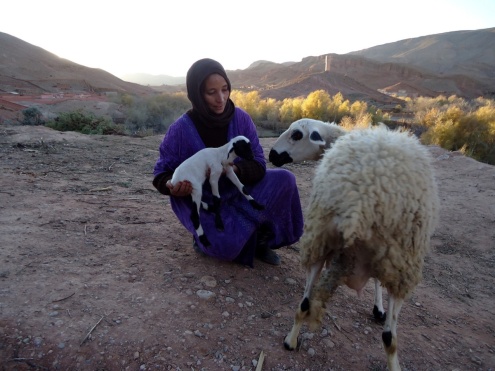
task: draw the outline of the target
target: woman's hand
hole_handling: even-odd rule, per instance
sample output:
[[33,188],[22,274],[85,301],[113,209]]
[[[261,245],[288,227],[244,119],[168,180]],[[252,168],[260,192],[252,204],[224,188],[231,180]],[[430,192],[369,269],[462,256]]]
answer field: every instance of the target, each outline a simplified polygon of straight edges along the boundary
[[174,188],[174,186],[173,186],[170,180],[166,183],[166,186],[170,189],[170,193],[172,196],[179,197],[184,197],[190,195],[192,192],[192,184],[188,181],[177,182],[177,183]]

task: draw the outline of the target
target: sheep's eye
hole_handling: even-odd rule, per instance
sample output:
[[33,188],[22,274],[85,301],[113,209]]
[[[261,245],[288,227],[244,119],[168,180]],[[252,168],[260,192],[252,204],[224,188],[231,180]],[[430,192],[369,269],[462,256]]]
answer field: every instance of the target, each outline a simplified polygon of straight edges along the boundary
[[297,130],[293,131],[291,135],[291,139],[295,141],[301,140],[303,137],[303,135],[301,131]]

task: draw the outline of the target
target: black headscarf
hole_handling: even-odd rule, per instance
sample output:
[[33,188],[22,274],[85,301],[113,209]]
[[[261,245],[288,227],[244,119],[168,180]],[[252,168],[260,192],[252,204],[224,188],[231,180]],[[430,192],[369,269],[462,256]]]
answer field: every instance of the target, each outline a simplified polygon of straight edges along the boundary
[[213,59],[206,58],[197,61],[191,66],[187,73],[186,79],[187,93],[188,98],[192,104],[192,109],[187,113],[192,117],[194,121],[207,127],[226,127],[232,119],[235,110],[235,106],[230,97],[222,114],[214,114],[209,108],[203,97],[204,83],[207,77],[213,74],[220,74],[226,81],[230,92],[231,90],[231,83],[222,65]]

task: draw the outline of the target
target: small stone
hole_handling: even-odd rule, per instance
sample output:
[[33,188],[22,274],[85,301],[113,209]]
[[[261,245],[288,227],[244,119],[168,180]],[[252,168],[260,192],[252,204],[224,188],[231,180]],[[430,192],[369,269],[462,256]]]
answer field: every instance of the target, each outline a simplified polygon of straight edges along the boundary
[[217,283],[217,282],[214,277],[210,276],[203,276],[202,278],[201,276],[200,282],[204,283],[206,287],[216,287]]
[[323,339],[322,341],[325,345],[325,346],[329,348],[333,348],[335,347],[335,343],[331,340],[328,338]]
[[215,293],[212,292],[208,290],[198,290],[196,293],[198,297],[200,297],[202,299],[206,299],[206,300],[210,299],[215,296]]

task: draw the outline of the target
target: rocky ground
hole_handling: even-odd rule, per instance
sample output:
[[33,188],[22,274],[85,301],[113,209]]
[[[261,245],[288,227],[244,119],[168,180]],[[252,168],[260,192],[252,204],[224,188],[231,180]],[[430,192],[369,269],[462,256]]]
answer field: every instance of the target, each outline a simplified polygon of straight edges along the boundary
[[[3,370],[255,370],[262,358],[262,370],[386,370],[386,359],[381,342],[381,325],[374,322],[371,315],[373,286],[370,280],[361,299],[348,288],[339,288],[329,305],[321,328],[314,332],[304,327],[301,334],[301,347],[290,353],[283,348],[283,338],[290,329],[295,309],[302,295],[305,277],[300,267],[297,244],[280,250],[282,265],[276,268],[257,261],[253,269],[200,256],[192,249],[190,236],[174,217],[167,198],[157,193],[151,184],[153,167],[162,136],[135,138],[111,136],[87,136],[75,133],[62,133],[42,127],[2,126],[0,130],[0,365]],[[442,204],[440,225],[433,237],[433,249],[426,259],[424,279],[404,305],[399,318],[399,357],[403,370],[495,370],[495,167],[431,146]],[[307,203],[315,163],[304,163],[286,167],[296,175],[303,205]],[[262,142],[267,154],[273,139],[264,138]]]

